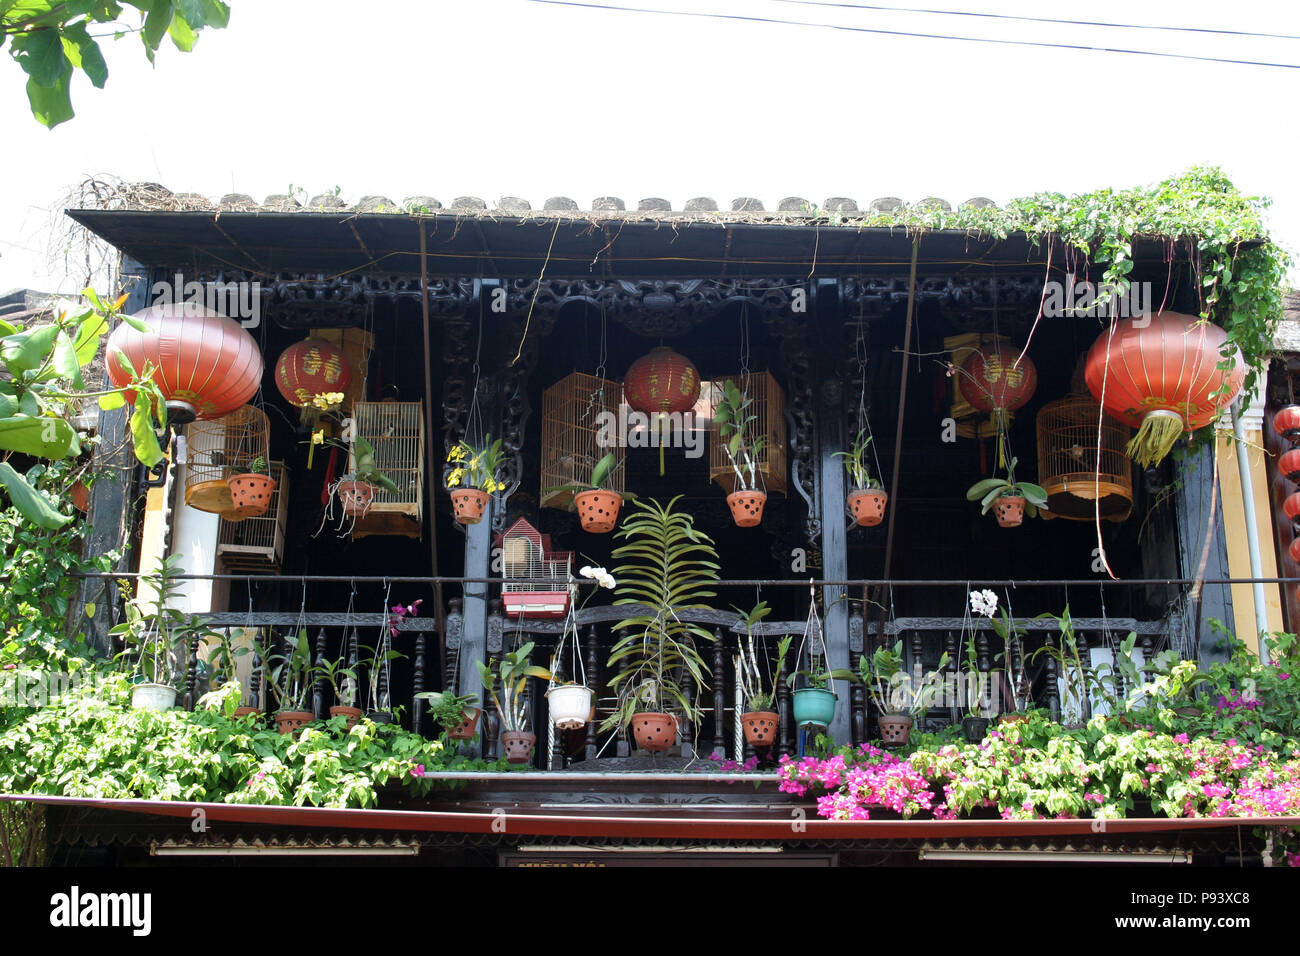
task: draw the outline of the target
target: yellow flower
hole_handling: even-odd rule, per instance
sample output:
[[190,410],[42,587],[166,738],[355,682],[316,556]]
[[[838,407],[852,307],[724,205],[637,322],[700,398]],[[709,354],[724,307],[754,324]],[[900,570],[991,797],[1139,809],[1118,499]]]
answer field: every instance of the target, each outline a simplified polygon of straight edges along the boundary
[[465,456],[465,452],[464,448],[458,445],[451,449],[448,456],[448,461],[453,462],[462,460]]
[[447,481],[447,485],[450,487],[454,487],[460,484],[463,474],[464,468],[456,468],[448,474]]
[[324,433],[323,429],[317,429],[312,431],[311,438],[311,443],[314,445],[321,445],[324,441]]

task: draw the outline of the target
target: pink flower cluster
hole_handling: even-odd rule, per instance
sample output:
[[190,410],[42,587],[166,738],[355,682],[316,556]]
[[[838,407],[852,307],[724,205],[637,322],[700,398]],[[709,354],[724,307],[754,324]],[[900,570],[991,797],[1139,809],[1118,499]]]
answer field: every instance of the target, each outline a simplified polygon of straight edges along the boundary
[[908,818],[922,811],[940,812],[946,809],[942,801],[936,802],[936,795],[928,782],[911,763],[865,743],[858,748],[851,766],[841,754],[822,760],[810,756],[797,760],[781,757],[781,791],[803,797],[811,787],[832,791],[818,798],[818,815],[837,820],[868,820],[871,809],[887,809]]

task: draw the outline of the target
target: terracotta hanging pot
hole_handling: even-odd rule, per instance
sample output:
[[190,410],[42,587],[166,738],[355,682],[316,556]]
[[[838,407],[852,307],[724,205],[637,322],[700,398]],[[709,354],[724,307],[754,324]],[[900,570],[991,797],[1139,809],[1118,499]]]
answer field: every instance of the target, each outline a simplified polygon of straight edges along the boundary
[[345,717],[347,722],[346,726],[348,730],[351,730],[362,716],[362,710],[358,708],[345,706],[331,706],[329,712],[331,718],[341,716]]
[[766,711],[755,711],[742,714],[741,719],[746,741],[751,745],[757,747],[764,747],[771,746],[774,742],[779,720],[778,713]]
[[1006,528],[1019,526],[1023,521],[1026,499],[1019,496],[1005,496],[997,499],[994,504],[994,513],[1000,526]]
[[264,516],[269,509],[272,495],[276,487],[277,482],[268,475],[261,473],[249,472],[232,476],[227,481],[234,507],[234,512],[244,518]]
[[896,714],[892,715],[881,715],[878,721],[881,737],[886,746],[902,746],[907,744],[914,722],[912,717],[905,715]]
[[678,723],[676,718],[666,713],[650,712],[634,714],[632,721],[633,736],[638,747],[647,751],[658,752],[669,749],[676,742]]
[[360,517],[365,515],[371,506],[376,490],[376,486],[367,482],[346,479],[339,482],[337,486],[337,490],[344,515],[351,517]]
[[314,714],[306,711],[280,711],[274,717],[278,732],[285,735],[294,733],[299,729],[315,719]]
[[449,491],[449,495],[453,508],[453,516],[456,521],[464,525],[471,525],[479,523],[483,516],[489,497],[488,493],[479,489],[471,488],[461,488]]
[[501,738],[507,762],[513,764],[520,764],[527,763],[531,758],[536,741],[536,735],[530,732],[507,731],[502,733]]
[[743,528],[758,526],[761,522],[763,512],[767,496],[765,492],[754,490],[743,490],[730,493],[726,499],[736,525]]
[[457,725],[448,731],[449,738],[459,740],[470,740],[475,737],[481,712],[481,708],[470,708],[464,712],[464,719]]
[[575,497],[575,502],[583,530],[593,533],[607,533],[613,531],[617,523],[620,508],[623,502],[623,496],[615,492],[603,489],[593,489],[578,493]]
[[852,491],[848,496],[848,504],[851,512],[857,524],[866,527],[874,527],[882,523],[889,495],[881,489],[866,489]]
[[236,719],[251,715],[261,715],[262,711],[259,707],[242,705],[235,709],[234,714]]

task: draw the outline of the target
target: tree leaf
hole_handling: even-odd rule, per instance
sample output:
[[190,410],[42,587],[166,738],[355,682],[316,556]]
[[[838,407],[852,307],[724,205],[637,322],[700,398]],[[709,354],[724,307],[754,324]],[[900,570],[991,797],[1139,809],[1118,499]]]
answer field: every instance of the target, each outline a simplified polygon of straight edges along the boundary
[[85,388],[76,351],[72,341],[65,331],[59,330],[55,344],[52,364],[58,375],[70,381],[75,389],[79,390]]
[[61,514],[51,506],[47,499],[28,484],[26,480],[7,462],[0,462],[0,481],[5,487],[14,505],[23,516],[39,527],[49,530],[57,530],[71,521],[73,516]]
[[152,467],[165,457],[154,430],[152,417],[146,404],[138,403],[134,406],[130,420],[130,428],[136,457],[147,466]]
[[71,71],[71,64],[67,61],[59,31],[54,29],[42,29],[15,36],[11,44],[11,54],[30,78],[31,82],[42,88],[53,88],[63,76]]
[[0,450],[7,450],[44,458],[63,458],[75,453],[80,449],[76,434],[68,422],[61,418],[45,416],[32,416],[22,415],[0,419]]

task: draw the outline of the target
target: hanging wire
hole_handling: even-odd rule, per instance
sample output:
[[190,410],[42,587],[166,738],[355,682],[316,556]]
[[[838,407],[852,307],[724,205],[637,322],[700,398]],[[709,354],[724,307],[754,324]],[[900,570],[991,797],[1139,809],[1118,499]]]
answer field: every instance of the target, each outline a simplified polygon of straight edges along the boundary
[[476,448],[484,444],[485,435],[479,403],[479,391],[481,380],[481,359],[483,328],[485,319],[483,297],[481,292],[479,296],[478,321],[474,363],[472,367],[473,375],[473,385],[471,395],[470,407],[467,413],[464,436],[466,443]]

